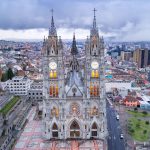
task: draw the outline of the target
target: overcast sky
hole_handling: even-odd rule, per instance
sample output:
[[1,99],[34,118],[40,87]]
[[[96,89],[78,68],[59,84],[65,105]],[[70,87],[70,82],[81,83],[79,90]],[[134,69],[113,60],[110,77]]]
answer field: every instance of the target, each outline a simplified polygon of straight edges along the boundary
[[53,7],[54,13],[55,24],[57,28],[58,33],[63,39],[67,39],[72,38],[73,32],[77,33],[76,34],[76,38],[83,39],[89,34],[89,30],[92,24],[93,16],[93,9],[96,8],[97,10],[96,14],[97,24],[99,28],[100,34],[106,37],[115,37],[116,41],[120,40],[125,41],[150,41],[150,0],[0,0],[0,39],[43,39],[44,35],[48,36],[48,29],[50,25],[51,17],[51,13],[50,11]]

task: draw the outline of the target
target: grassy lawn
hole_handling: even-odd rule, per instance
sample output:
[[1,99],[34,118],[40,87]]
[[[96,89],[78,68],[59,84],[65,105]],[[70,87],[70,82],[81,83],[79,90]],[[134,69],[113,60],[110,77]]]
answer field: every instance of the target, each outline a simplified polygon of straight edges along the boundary
[[6,115],[17,102],[20,98],[19,96],[14,96],[4,107],[0,110],[0,114],[1,113],[4,115]]
[[[145,116],[146,117],[150,117],[150,113],[146,112],[147,113],[143,112],[142,112],[131,110],[126,111],[128,112],[128,114],[132,115],[132,117],[128,119],[128,132],[132,137],[134,140],[141,141],[141,142],[148,141],[150,138],[150,122],[146,120]],[[144,119],[145,117],[145,121]]]
[[132,110],[127,110],[128,114],[130,114],[134,116],[135,117],[150,117],[150,113],[144,114],[144,113]]
[[129,118],[128,123],[128,131],[129,133],[132,137],[134,139],[138,141],[139,141],[143,142],[148,140],[150,137],[150,123],[148,124],[147,125],[145,120],[141,120],[137,118]]

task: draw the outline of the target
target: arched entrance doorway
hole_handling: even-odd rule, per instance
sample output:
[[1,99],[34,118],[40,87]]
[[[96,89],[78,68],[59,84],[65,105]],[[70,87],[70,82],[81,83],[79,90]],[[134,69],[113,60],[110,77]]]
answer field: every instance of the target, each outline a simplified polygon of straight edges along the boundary
[[71,125],[70,128],[70,137],[72,138],[76,138],[80,137],[80,128],[78,123],[74,120]]
[[58,127],[55,122],[52,127],[52,134],[53,138],[58,138]]
[[93,137],[97,137],[97,124],[95,123],[93,123],[91,131],[92,132],[91,135]]

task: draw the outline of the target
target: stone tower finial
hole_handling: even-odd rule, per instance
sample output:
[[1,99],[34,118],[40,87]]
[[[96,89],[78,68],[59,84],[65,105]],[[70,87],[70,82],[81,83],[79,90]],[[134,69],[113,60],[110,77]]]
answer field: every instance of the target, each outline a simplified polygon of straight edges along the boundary
[[53,12],[54,12],[52,8],[51,12],[52,14],[51,22],[51,26],[49,30],[49,36],[57,36],[57,33],[56,28],[54,23]]
[[96,23],[96,16],[95,12],[98,11],[94,8],[93,12],[94,12],[93,25],[91,29],[91,36],[95,35],[98,36],[98,29]]
[[89,37],[88,35],[86,41],[89,41]]
[[96,15],[95,14],[97,10],[94,8],[93,13],[94,11],[94,15],[93,24],[93,28],[97,29],[96,28]]
[[59,36],[58,45],[59,43],[59,48],[62,49],[63,49],[63,45],[62,41],[61,36]]
[[75,34],[74,32],[72,45],[71,52],[71,54],[74,55],[78,54],[78,52],[76,44]]

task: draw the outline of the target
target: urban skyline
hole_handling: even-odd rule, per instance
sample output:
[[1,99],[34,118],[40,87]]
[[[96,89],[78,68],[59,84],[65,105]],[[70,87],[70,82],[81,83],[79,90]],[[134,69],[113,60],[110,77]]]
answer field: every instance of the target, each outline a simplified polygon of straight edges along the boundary
[[11,1],[7,0],[0,0],[0,150],[65,150],[129,150],[150,149],[150,27],[149,14],[150,2],[147,0],[88,0],[67,0],[63,1],[59,0],[15,0]]
[[[128,1],[130,0],[105,0],[107,1],[101,0],[102,1],[94,0],[95,1],[83,0],[79,1],[67,0],[63,2],[58,0],[54,1],[42,0],[33,0],[32,2],[28,0],[22,1],[14,0],[13,2],[6,0],[1,0],[0,13],[0,31],[1,39],[38,39],[42,40],[44,36],[48,36],[47,29],[50,24],[51,13],[50,11],[53,7],[54,11],[54,16],[56,19],[58,34],[62,36],[62,39],[71,39],[73,32],[76,32],[77,39],[85,39],[88,34],[89,36],[89,29],[91,21],[91,17],[93,14],[92,10],[95,8],[97,9],[97,24],[101,35],[102,35],[106,38],[114,39],[114,41],[149,41],[150,37],[149,31],[150,31],[149,23],[150,23],[148,18],[150,18],[149,13],[150,2],[147,0],[142,1],[136,0]],[[18,10],[21,10],[19,14],[18,16]]]

